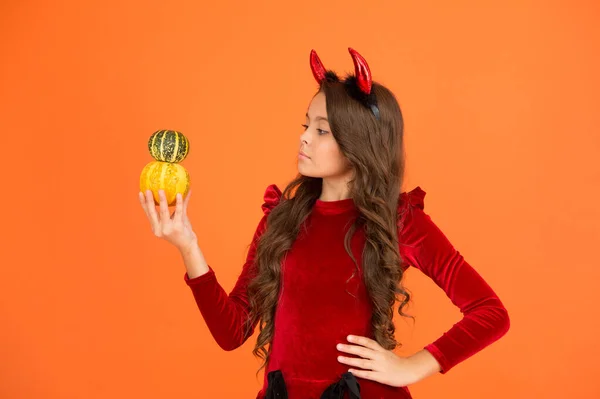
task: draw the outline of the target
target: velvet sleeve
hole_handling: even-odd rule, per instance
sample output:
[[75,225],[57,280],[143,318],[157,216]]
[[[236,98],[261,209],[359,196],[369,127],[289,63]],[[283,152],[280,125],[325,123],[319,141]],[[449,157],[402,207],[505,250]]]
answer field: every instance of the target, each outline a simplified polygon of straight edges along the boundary
[[406,257],[405,261],[417,268],[435,282],[446,294],[454,305],[460,309],[463,317],[436,340],[425,347],[441,365],[441,373],[445,374],[453,367],[499,339],[508,331],[510,324],[508,312],[495,292],[481,276],[464,258],[432,220],[430,216],[424,212],[424,191],[418,187],[404,196],[399,211],[401,221],[399,239],[401,253]]
[[184,280],[191,290],[198,308],[206,323],[208,328],[218,345],[226,351],[234,350],[243,344],[252,334],[256,326],[256,321],[252,326],[251,330],[245,335],[245,323],[250,310],[247,292],[247,286],[255,274],[256,270],[254,262],[259,238],[265,232],[268,214],[279,202],[281,193],[276,185],[270,185],[265,192],[264,197],[265,201],[262,206],[264,214],[256,229],[249,248],[244,265],[234,287],[228,295],[221,286],[211,265],[208,272],[200,276],[190,279],[186,272],[184,276]]

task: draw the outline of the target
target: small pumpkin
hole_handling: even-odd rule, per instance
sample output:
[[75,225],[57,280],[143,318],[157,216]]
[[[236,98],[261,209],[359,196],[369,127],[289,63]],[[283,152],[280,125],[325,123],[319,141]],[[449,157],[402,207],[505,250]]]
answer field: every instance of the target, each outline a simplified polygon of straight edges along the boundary
[[140,189],[144,194],[149,188],[152,192],[156,206],[160,203],[158,192],[160,189],[164,189],[168,205],[175,205],[176,201],[176,194],[181,193],[184,199],[189,191],[190,183],[190,177],[188,171],[181,165],[177,163],[173,163],[158,161],[150,161],[143,169],[140,176]]
[[165,162],[178,163],[183,161],[189,153],[189,142],[186,136],[180,132],[172,130],[158,130],[151,135],[148,142],[148,148],[151,155],[155,160]]

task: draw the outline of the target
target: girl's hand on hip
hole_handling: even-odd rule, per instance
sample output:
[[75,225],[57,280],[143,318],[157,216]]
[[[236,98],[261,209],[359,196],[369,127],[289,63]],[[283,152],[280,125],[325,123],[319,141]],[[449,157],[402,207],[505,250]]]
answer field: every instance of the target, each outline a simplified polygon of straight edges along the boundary
[[337,349],[347,353],[360,356],[359,358],[355,357],[339,356],[337,361],[353,367],[348,370],[356,377],[367,379],[391,386],[398,387],[406,386],[415,383],[420,379],[417,374],[410,358],[400,357],[392,351],[384,349],[374,340],[365,337],[348,335],[348,341],[357,345],[345,344],[338,344]]

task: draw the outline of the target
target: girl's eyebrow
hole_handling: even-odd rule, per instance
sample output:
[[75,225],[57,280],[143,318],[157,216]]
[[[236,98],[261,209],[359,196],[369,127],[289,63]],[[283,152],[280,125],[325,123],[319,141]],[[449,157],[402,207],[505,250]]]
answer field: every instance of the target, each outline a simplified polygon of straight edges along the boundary
[[[321,120],[327,121],[328,123],[328,119],[325,117],[321,116],[317,116],[315,119],[316,121]],[[307,112],[306,117],[309,117],[308,113]]]

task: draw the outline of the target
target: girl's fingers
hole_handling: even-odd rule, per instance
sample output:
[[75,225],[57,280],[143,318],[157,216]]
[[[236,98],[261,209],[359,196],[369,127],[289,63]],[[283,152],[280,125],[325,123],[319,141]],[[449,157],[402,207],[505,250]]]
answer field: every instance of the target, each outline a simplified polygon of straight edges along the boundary
[[166,200],[166,196],[164,190],[160,189],[162,190],[159,190],[159,200],[160,214],[161,222],[164,222],[170,219],[170,217],[168,209],[168,205]]
[[186,216],[187,214],[187,209],[192,190],[190,188],[183,203],[183,212]]
[[174,214],[174,221],[178,222],[182,222],[183,206],[182,194],[177,192],[176,196],[176,208]]
[[157,219],[151,215],[150,209],[154,210],[155,208],[154,202],[152,199],[152,203],[149,207],[148,202],[146,195],[142,192],[140,190],[139,195],[140,202],[145,213],[151,225],[153,231],[156,231],[157,225]]
[[147,191],[146,189],[146,208],[149,215],[149,218],[152,225],[154,232],[158,228],[159,224],[158,216],[157,216],[154,199],[153,196],[152,191],[148,189]]
[[148,218],[149,220],[150,218],[150,216],[146,208],[146,200],[143,192],[141,190],[138,195],[140,203],[144,211],[144,212]]
[[385,349],[382,348],[378,343],[378,342],[367,337],[362,336],[348,335],[347,337],[348,341],[356,344],[361,345],[374,351],[381,352],[385,352]]
[[191,193],[192,190],[190,189],[187,194],[185,199],[183,203],[183,216],[182,214],[183,220],[185,225],[191,228],[187,212],[188,207]]

